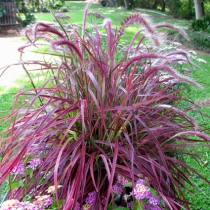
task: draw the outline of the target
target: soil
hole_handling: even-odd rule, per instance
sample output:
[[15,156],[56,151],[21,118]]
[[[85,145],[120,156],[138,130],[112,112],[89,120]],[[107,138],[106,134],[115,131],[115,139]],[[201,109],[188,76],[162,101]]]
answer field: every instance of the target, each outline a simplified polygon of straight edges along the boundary
[[20,37],[21,35],[22,28],[21,28],[17,26],[2,26],[0,29],[0,38],[11,37]]
[[[2,86],[6,88],[14,87],[14,86],[18,87],[22,87],[24,85],[16,81],[19,79],[25,75],[27,75],[22,67],[20,60],[20,53],[18,50],[19,47],[24,46],[26,42],[23,38],[23,34],[24,29],[16,27],[10,27],[12,26],[8,27],[3,27],[1,28],[0,39],[0,86]],[[39,54],[35,54],[30,52],[30,50],[28,51],[22,55],[22,57],[25,61],[34,59],[35,60],[43,60],[43,56]],[[35,65],[30,65],[30,68],[33,69],[35,68]],[[6,67],[8,69],[5,71]],[[45,58],[47,57],[46,55]],[[15,64],[17,65],[12,65]]]

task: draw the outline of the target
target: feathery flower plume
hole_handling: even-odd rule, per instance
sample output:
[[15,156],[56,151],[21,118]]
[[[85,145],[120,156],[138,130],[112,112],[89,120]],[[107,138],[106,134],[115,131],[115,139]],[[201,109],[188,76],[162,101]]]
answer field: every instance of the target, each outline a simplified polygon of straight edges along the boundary
[[144,28],[145,32],[144,36],[148,37],[153,43],[155,47],[161,46],[160,45],[160,40],[159,40],[155,30],[149,19],[145,15],[137,14],[133,14],[128,17],[124,19],[124,20],[121,24],[120,33],[118,34],[124,34],[126,28],[131,25],[134,24],[138,24]]

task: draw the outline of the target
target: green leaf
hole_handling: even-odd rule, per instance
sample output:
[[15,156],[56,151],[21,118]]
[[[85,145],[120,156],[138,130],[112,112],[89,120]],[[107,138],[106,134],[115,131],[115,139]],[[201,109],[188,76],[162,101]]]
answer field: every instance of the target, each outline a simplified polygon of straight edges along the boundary
[[155,190],[153,189],[155,188],[149,187],[152,194],[155,196],[157,195],[157,191]]
[[[140,206],[137,201],[134,201],[134,210],[144,210],[144,206],[143,203],[140,203]],[[141,202],[141,201],[140,200],[140,202]]]
[[7,191],[14,188],[20,187],[24,187],[24,184],[22,180],[18,181],[12,181],[10,185],[9,183],[8,186],[4,189]]
[[3,16],[3,12],[0,11],[0,17],[2,17]]
[[119,208],[115,208],[114,210],[130,210],[126,207],[117,207]]
[[[58,208],[57,204],[56,199],[54,199],[52,204],[51,205],[51,209],[53,210],[57,210]],[[59,200],[59,206],[62,207],[62,205],[63,201],[61,200]]]
[[132,187],[132,182],[128,182],[124,185],[122,186],[124,187]]
[[33,169],[31,168],[27,168],[27,172],[28,172],[30,178],[34,177],[33,176]]
[[[112,205],[112,203],[110,203],[107,208],[107,210],[113,210]],[[118,208],[117,207],[117,206],[114,202],[114,209]],[[126,208],[126,210],[127,210],[127,209]]]

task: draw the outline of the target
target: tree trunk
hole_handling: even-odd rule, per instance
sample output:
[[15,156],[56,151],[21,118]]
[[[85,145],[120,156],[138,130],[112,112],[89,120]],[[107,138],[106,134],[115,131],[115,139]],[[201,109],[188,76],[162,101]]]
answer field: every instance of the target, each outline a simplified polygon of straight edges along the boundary
[[166,5],[165,0],[162,1],[162,6],[161,11],[165,12],[165,9]]
[[155,0],[153,5],[152,8],[153,9],[157,9],[158,1],[159,0]]
[[196,15],[196,19],[199,19],[204,16],[203,8],[202,5],[201,0],[194,0],[195,10]]
[[129,0],[124,0],[125,9],[128,10],[130,9],[129,4]]

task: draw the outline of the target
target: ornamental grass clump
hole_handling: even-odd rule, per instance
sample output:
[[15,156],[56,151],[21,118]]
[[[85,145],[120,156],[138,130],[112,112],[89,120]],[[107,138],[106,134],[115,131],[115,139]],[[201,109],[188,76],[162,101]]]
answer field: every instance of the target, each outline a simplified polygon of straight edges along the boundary
[[[51,59],[23,61],[21,62],[29,77],[32,85],[30,89],[21,89],[16,95],[14,105],[9,116],[2,117],[9,125],[1,140],[0,184],[13,172],[15,167],[31,157],[38,161],[30,162],[33,166],[33,176],[21,170],[22,181],[27,183],[27,188],[20,186],[10,189],[8,193],[9,198],[21,200],[27,196],[32,199],[44,194],[50,186],[55,186],[56,209],[82,209],[85,204],[88,209],[116,209],[120,206],[126,208],[140,209],[136,203],[145,204],[147,209],[180,209],[184,207],[189,209],[187,201],[183,193],[185,182],[190,182],[188,177],[191,172],[203,178],[200,174],[182,161],[182,155],[190,155],[196,158],[196,154],[190,153],[187,148],[196,146],[196,142],[203,144],[207,143],[210,137],[200,131],[197,122],[186,113],[190,108],[189,100],[182,98],[180,84],[187,83],[192,85],[199,86],[195,81],[179,73],[173,66],[180,61],[189,62],[187,54],[181,50],[161,52],[161,36],[156,29],[162,27],[176,28],[169,24],[152,25],[142,14],[133,14],[126,18],[119,27],[113,29],[111,19],[104,19],[103,28],[99,30],[95,24],[88,25],[86,21],[89,4],[84,11],[84,20],[81,28],[69,22],[67,31],[65,25],[58,24],[56,28],[48,24],[39,22],[32,28],[26,30],[27,44],[19,49],[22,54],[27,53],[28,47],[34,47],[40,53],[51,55]],[[139,24],[139,29],[128,43],[123,38],[127,28],[133,24]],[[31,74],[32,69],[26,68],[35,65],[34,70],[39,71],[45,79],[43,83],[37,85]],[[118,174],[130,183],[129,190],[118,183]],[[122,201],[125,194],[129,200],[129,207]],[[184,108],[179,105],[185,101],[189,106]],[[115,200],[116,189],[121,193]],[[13,176],[13,180],[20,180],[19,176]],[[158,197],[149,198],[151,192]],[[183,30],[177,29],[185,36]],[[142,190],[147,190],[144,195]],[[63,187],[58,190],[59,185]]]

